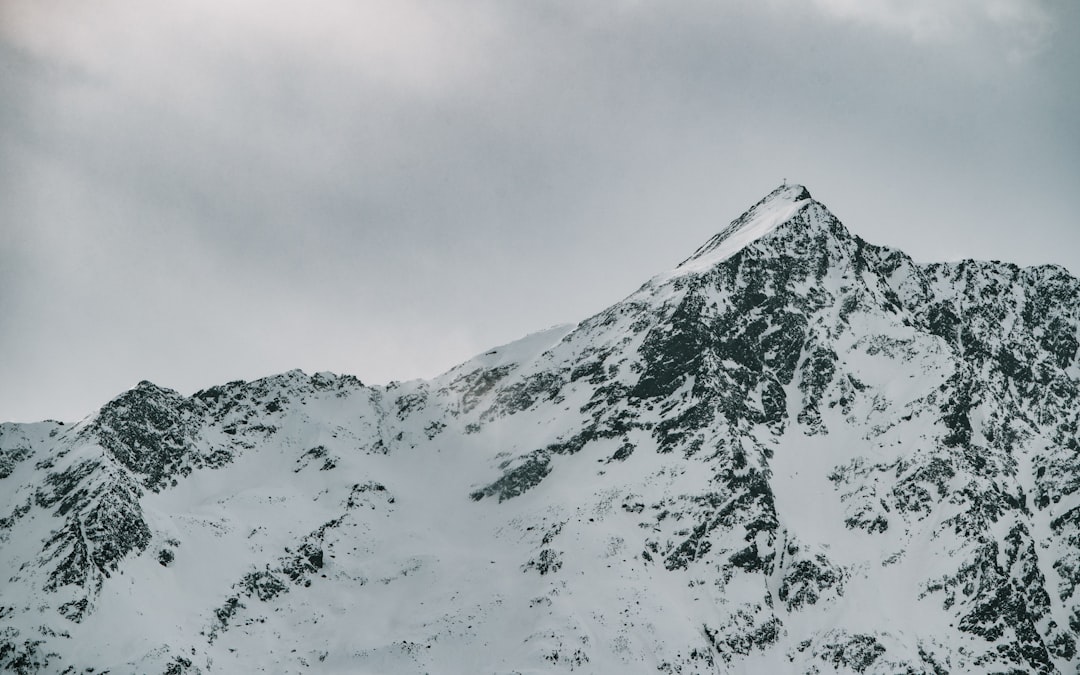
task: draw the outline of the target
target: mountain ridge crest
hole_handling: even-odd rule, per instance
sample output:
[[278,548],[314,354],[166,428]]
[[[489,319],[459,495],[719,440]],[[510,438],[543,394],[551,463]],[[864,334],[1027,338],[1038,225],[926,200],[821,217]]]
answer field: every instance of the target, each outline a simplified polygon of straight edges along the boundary
[[780,226],[796,217],[803,209],[812,204],[816,204],[826,211],[825,207],[812,198],[808,190],[802,185],[785,183],[772,191],[718,233],[712,237],[687,258],[678,264],[665,278],[707,272],[757,241],[766,237]]

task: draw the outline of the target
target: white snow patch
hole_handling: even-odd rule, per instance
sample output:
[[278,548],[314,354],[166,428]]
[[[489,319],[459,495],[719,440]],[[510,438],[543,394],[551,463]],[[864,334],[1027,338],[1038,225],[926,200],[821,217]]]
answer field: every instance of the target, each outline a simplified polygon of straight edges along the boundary
[[809,198],[792,201],[782,198],[789,193],[785,192],[774,199],[768,200],[756,206],[703,246],[689,258],[663,277],[664,281],[689,274],[706,272],[734,255],[747,246],[769,234],[781,224],[789,220],[804,207],[814,201]]

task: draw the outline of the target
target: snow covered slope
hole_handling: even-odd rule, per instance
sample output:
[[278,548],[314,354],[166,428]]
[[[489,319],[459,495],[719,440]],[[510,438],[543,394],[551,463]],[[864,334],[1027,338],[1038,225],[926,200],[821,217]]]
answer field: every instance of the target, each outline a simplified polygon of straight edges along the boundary
[[577,325],[552,328],[478,356],[433,380],[369,387],[352,377],[294,371],[252,382],[232,382],[186,397],[144,381],[80,422],[0,425],[0,663],[12,672],[213,673],[255,672],[1074,673],[1080,668],[1080,440],[1080,282],[1060,268],[973,262],[925,265],[855,237],[800,185],[778,188],[670,273],[658,275],[623,301]]

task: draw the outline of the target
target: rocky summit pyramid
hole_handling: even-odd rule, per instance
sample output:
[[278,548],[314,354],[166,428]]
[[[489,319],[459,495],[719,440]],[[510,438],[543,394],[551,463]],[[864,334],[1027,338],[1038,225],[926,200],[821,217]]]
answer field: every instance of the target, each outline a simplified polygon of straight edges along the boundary
[[295,371],[251,382],[231,382],[187,397],[144,381],[78,423],[4,424],[0,433],[0,670],[21,673],[536,673],[1076,673],[1080,667],[1080,436],[1080,282],[1062,269],[975,261],[917,265],[904,253],[861,241],[799,185],[773,191],[672,271],[656,276],[624,300],[576,325],[553,328],[486,352],[434,379],[369,387],[353,377]]

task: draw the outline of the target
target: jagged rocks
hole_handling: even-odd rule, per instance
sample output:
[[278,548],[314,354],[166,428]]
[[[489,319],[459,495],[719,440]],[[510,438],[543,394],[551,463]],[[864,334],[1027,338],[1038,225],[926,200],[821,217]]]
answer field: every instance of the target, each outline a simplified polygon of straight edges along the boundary
[[175,392],[157,387],[150,382],[142,381],[138,386],[115,399],[102,409],[94,426],[84,433],[94,433],[99,443],[122,465],[141,477],[144,484],[152,490],[159,490],[174,473],[180,470],[191,451],[189,424],[184,408],[185,399]]

